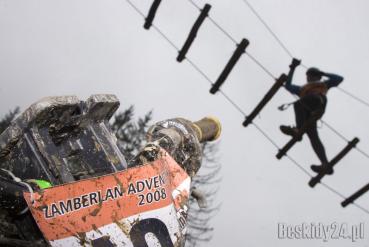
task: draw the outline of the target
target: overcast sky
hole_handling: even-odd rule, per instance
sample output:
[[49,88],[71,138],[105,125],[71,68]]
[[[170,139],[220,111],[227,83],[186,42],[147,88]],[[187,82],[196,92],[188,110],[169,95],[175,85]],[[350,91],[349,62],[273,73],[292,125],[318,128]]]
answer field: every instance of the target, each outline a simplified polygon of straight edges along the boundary
[[[180,116],[195,120],[207,115],[217,116],[223,124],[223,131],[220,143],[220,152],[223,178],[218,197],[223,206],[212,222],[215,229],[213,241],[205,246],[227,246],[369,246],[369,215],[352,206],[343,209],[340,205],[342,199],[318,185],[314,190],[307,186],[309,178],[285,158],[279,161],[275,157],[277,150],[252,126],[242,128],[243,117],[220,95],[213,96],[208,93],[209,83],[186,62],[178,64],[175,59],[178,53],[153,30],[147,31],[143,29],[143,19],[123,0],[0,0],[0,115],[18,105],[23,109],[42,97],[57,95],[76,95],[83,99],[95,93],[114,93],[121,101],[121,109],[134,103],[138,116],[154,109],[154,121]],[[369,100],[367,74],[369,66],[369,41],[368,16],[369,1],[363,0],[249,0],[285,43],[290,50],[308,66],[316,66],[325,71],[338,73],[346,78],[341,87]],[[241,0],[224,1],[213,0],[210,15],[238,41],[244,37],[250,40],[248,51],[257,58],[276,76],[288,72],[289,58]],[[333,88],[329,93],[328,107],[324,118],[349,139],[360,137],[359,147],[369,153],[368,118],[369,109]],[[274,82],[247,57],[243,56],[223,87],[224,91],[247,112],[251,111]],[[365,222],[366,240],[352,243],[348,240],[331,240],[325,243],[320,240],[277,240],[277,226],[279,222],[290,224],[335,222],[353,224]],[[214,81],[235,49],[234,44],[210,22],[206,20],[188,55]],[[173,41],[177,46],[181,47],[199,12],[186,0],[162,1],[155,22]],[[323,180],[346,196],[351,194],[369,181],[369,160],[356,151],[352,152],[337,165],[334,175]],[[292,108],[281,113],[276,106],[294,100],[283,88],[267,106],[255,121],[281,146],[289,140],[279,132],[278,126],[282,124],[292,124],[294,119]],[[306,137],[296,146],[289,153],[307,169],[317,160]],[[324,126],[319,131],[330,158],[347,144]],[[152,1],[134,0],[138,7],[146,13]],[[302,85],[305,81],[303,68],[297,68],[295,82]],[[356,201],[369,209],[369,194]],[[201,7],[206,2],[197,0]]]

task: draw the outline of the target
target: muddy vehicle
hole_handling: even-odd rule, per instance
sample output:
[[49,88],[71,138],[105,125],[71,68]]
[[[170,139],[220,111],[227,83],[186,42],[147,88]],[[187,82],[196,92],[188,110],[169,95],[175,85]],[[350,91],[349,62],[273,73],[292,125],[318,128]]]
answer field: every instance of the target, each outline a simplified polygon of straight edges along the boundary
[[163,246],[184,246],[185,240],[188,200],[191,193],[191,180],[201,166],[202,151],[200,143],[217,139],[220,134],[220,124],[216,119],[207,117],[195,123],[181,118],[170,119],[157,123],[150,128],[147,134],[147,143],[132,160],[126,161],[117,145],[117,141],[109,125],[109,121],[119,106],[119,100],[113,95],[93,95],[83,102],[74,96],[51,97],[38,101],[18,116],[0,136],[0,246]]

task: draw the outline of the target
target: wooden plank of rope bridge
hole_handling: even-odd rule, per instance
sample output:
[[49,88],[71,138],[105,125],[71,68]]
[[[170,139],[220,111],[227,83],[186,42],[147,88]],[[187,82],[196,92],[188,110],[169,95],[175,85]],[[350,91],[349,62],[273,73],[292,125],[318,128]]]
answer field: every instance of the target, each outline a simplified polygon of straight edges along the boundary
[[[327,164],[333,168],[342,158],[348,154],[350,150],[354,148],[359,141],[359,139],[355,137],[355,138],[346,145],[344,149],[340,152]],[[325,171],[321,171],[323,172],[319,173],[309,181],[309,186],[313,188],[316,184],[320,182],[322,178],[326,175],[326,173]]]
[[278,158],[276,159],[281,159],[292,147],[296,142],[300,141],[303,135],[315,120],[312,116],[310,119],[306,121],[296,135],[292,137],[290,141],[281,149],[279,151],[276,156]]
[[248,40],[244,38],[237,47],[237,48],[228,62],[225,67],[221,74],[219,76],[216,82],[215,82],[210,90],[210,92],[211,94],[215,94],[219,89],[221,86],[225,81],[235,65],[241,56],[245,51],[246,47],[249,45],[249,41]]
[[369,184],[366,185],[349,197],[342,202],[341,201],[341,206],[344,207],[345,207],[350,204],[354,202],[354,201],[360,197],[368,191],[369,191]]
[[284,74],[282,74],[276,81],[271,88],[263,98],[260,102],[251,113],[251,114],[248,115],[243,123],[243,127],[247,127],[260,112],[282,86],[287,79],[287,76]]
[[145,20],[144,27],[145,29],[149,30],[152,25],[152,23],[154,19],[158,8],[161,2],[161,0],[154,0],[154,1],[150,8],[148,15]]
[[211,8],[211,5],[209,4],[205,4],[204,8],[202,9],[200,14],[193,26],[182,48],[179,52],[177,59],[178,62],[182,62],[185,58],[188,51],[193,42],[196,37],[200,27],[208,15],[209,12]]

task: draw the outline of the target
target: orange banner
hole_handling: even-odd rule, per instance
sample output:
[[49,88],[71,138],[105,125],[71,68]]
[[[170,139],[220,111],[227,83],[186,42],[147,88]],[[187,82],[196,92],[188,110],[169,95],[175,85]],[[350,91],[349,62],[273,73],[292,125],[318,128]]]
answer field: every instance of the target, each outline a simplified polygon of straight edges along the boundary
[[[45,238],[50,241],[78,235],[100,227],[140,213],[161,208],[170,205],[175,199],[177,208],[179,198],[172,198],[172,191],[180,185],[188,176],[184,170],[166,153],[160,159],[148,164],[112,174],[104,176],[53,187],[34,194],[35,200],[33,204],[30,201],[30,193],[24,194],[31,211],[40,229],[43,233]],[[188,200],[188,192],[186,196]]]

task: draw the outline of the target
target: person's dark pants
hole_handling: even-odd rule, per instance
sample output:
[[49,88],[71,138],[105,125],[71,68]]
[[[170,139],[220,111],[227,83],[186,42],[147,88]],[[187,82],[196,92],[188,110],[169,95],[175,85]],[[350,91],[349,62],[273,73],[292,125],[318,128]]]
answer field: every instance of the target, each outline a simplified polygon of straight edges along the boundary
[[314,151],[316,153],[322,164],[327,164],[328,162],[326,154],[325,149],[319,137],[317,129],[317,121],[323,116],[325,109],[327,101],[325,95],[308,95],[301,98],[294,103],[294,107],[296,120],[296,127],[299,129],[306,123],[309,121],[311,122],[309,127],[306,132],[309,138]]

